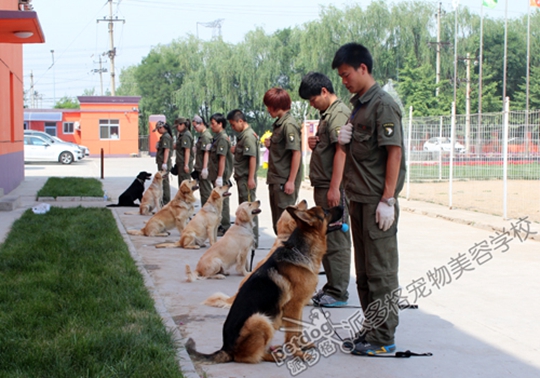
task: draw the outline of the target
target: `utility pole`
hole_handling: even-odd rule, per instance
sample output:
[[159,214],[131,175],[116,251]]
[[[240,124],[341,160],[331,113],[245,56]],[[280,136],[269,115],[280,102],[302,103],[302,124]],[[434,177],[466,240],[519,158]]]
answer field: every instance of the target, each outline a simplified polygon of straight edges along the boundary
[[115,72],[114,59],[116,55],[116,48],[114,47],[114,43],[113,28],[114,22],[121,22],[125,23],[124,19],[113,18],[112,0],[108,0],[109,6],[109,18],[104,17],[102,20],[97,20],[98,23],[102,21],[108,22],[108,26],[110,41],[110,49],[107,53],[110,60],[111,80],[111,95],[115,97]]
[[55,67],[54,50],[50,50],[50,51],[52,55],[52,63],[51,67],[53,68],[53,109],[56,104],[55,86]]
[[31,71],[30,76],[30,80],[31,84],[30,89],[30,107],[33,109],[35,109],[35,103],[36,95],[34,87],[33,72],[34,71]]
[[100,55],[99,58],[99,69],[93,69],[92,72],[95,73],[99,73],[100,77],[100,86],[101,88],[100,95],[103,96],[103,80],[102,73],[107,72],[107,70],[106,68],[102,68],[102,60]]
[[[436,15],[437,21],[437,42],[428,42],[429,45],[436,45],[436,84],[438,85],[440,81],[440,74],[441,52],[441,46],[446,45],[450,45],[450,42],[441,42],[440,38],[441,24],[441,18],[443,14],[442,7],[442,3],[439,3],[438,11]],[[437,85],[436,92],[436,96],[438,96],[440,90]]]
[[439,89],[438,85],[440,81],[440,38],[441,16],[441,10],[442,4],[440,1],[439,4],[437,16],[437,34],[436,55],[436,82],[437,86],[436,91],[436,96],[440,95],[439,94]]
[[198,22],[196,23],[196,27],[197,39],[199,38],[198,31],[198,25],[204,26],[210,28],[212,28],[212,38],[216,38],[216,36],[217,36],[221,38],[221,26],[224,20],[225,19],[217,19],[211,22]]

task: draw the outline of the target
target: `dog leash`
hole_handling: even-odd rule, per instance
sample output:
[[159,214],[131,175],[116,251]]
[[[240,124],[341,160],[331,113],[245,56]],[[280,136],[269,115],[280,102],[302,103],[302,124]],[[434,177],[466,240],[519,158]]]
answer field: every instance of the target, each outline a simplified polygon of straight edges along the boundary
[[[390,355],[384,355],[372,354],[360,355],[367,357],[390,358],[399,358],[422,357],[430,357],[434,354],[430,352],[422,353],[416,353],[409,350],[404,351],[398,351],[394,353],[396,354]],[[349,354],[353,350],[355,345],[352,340],[344,340],[339,334],[330,322],[326,323],[331,327],[333,332],[342,343],[341,350],[345,352],[349,350]]]

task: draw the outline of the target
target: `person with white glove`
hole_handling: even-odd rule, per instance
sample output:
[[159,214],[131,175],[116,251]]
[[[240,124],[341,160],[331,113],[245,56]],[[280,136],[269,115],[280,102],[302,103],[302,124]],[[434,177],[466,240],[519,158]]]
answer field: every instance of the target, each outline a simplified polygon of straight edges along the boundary
[[[224,115],[220,113],[215,113],[210,118],[210,124],[214,137],[212,143],[209,147],[208,179],[214,183],[214,187],[220,187],[230,179],[234,165],[230,139],[225,130],[227,125],[227,121]],[[223,201],[223,205],[221,223],[218,229],[218,236],[223,235],[231,226],[230,218],[229,197],[224,197]]]
[[[376,211],[376,222],[379,226],[382,231],[387,231],[391,227],[394,222],[395,218],[395,211],[394,204],[387,201],[381,201],[378,205]],[[394,200],[393,198],[390,199]]]
[[341,145],[346,145],[350,143],[352,138],[352,132],[353,126],[350,122],[340,128],[338,135],[338,143]]
[[165,121],[158,121],[154,129],[154,133],[156,131],[160,134],[160,138],[157,144],[156,159],[157,169],[166,172],[163,176],[162,187],[163,185],[163,195],[162,199],[163,205],[167,204],[170,200],[170,185],[168,172],[168,168],[171,167],[171,152],[174,144],[171,127]]
[[[335,54],[331,67],[337,70],[344,86],[354,95],[351,100],[352,112],[348,124],[342,127],[338,136],[338,142],[347,155],[343,179],[343,186],[349,205],[356,271],[356,286],[362,309],[378,308],[382,311],[373,311],[372,317],[366,314],[364,333],[353,338],[352,355],[363,355],[391,353],[396,350],[395,333],[399,320],[399,311],[394,311],[402,294],[398,283],[398,259],[397,225],[399,218],[399,207],[397,199],[404,185],[406,168],[404,153],[404,142],[401,109],[392,97],[380,87],[372,75],[373,59],[368,49],[361,44],[352,42],[341,46]],[[378,317],[383,311],[386,315],[382,321]]]
[[200,176],[201,178],[206,180],[208,177],[208,170],[207,168],[203,168],[200,174]]
[[195,156],[194,173],[193,177],[197,178],[199,186],[199,190],[201,203],[201,207],[205,204],[211,193],[212,189],[212,182],[208,178],[208,168],[209,151],[207,151],[207,146],[211,145],[213,137],[210,130],[206,126],[204,120],[199,116],[197,115],[193,117],[192,124],[195,130],[199,135],[194,147],[194,151],[193,155]]

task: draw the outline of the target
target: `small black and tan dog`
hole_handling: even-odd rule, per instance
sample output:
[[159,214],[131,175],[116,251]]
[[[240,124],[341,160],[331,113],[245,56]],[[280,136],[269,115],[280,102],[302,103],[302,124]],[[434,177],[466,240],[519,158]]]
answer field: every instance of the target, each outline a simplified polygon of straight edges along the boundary
[[[285,327],[285,342],[298,346],[294,354],[302,358],[308,357],[303,352],[300,337],[302,332],[297,323],[302,320],[302,309],[308,302],[316,288],[322,258],[326,251],[326,232],[340,229],[343,210],[340,206],[327,210],[317,207],[302,210],[291,206],[286,209],[297,222],[297,227],[286,242],[273,253],[263,265],[252,274],[240,288],[223,326],[223,345],[221,349],[211,354],[204,354],[196,351],[194,341],[190,338],[186,344],[187,350],[193,357],[217,363],[232,362],[257,363],[261,361],[275,361],[268,347],[277,328]],[[297,322],[288,321],[287,318]]]
[[110,204],[106,207],[139,207],[140,205],[134,203],[135,199],[141,201],[143,194],[145,190],[145,181],[150,179],[152,176],[152,174],[145,171],[141,171],[131,185],[120,195],[118,200],[118,204]]

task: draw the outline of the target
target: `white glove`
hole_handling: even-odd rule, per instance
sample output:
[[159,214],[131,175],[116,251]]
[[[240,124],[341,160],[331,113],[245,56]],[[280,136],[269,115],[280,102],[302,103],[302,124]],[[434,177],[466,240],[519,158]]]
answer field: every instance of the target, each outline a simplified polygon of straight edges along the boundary
[[352,130],[353,126],[350,122],[345,125],[341,127],[338,136],[338,143],[342,145],[345,145],[350,143],[352,136]]
[[203,168],[201,172],[201,175],[200,175],[202,179],[207,179],[208,175],[208,170],[207,168]]
[[167,171],[168,166],[166,165],[168,164],[164,163],[162,165],[162,169],[163,171]]
[[217,177],[215,183],[216,187],[220,187],[223,186],[223,181],[222,177]]
[[391,227],[394,222],[395,218],[395,210],[394,206],[390,206],[383,202],[379,202],[376,211],[376,222],[381,230],[386,231]]

